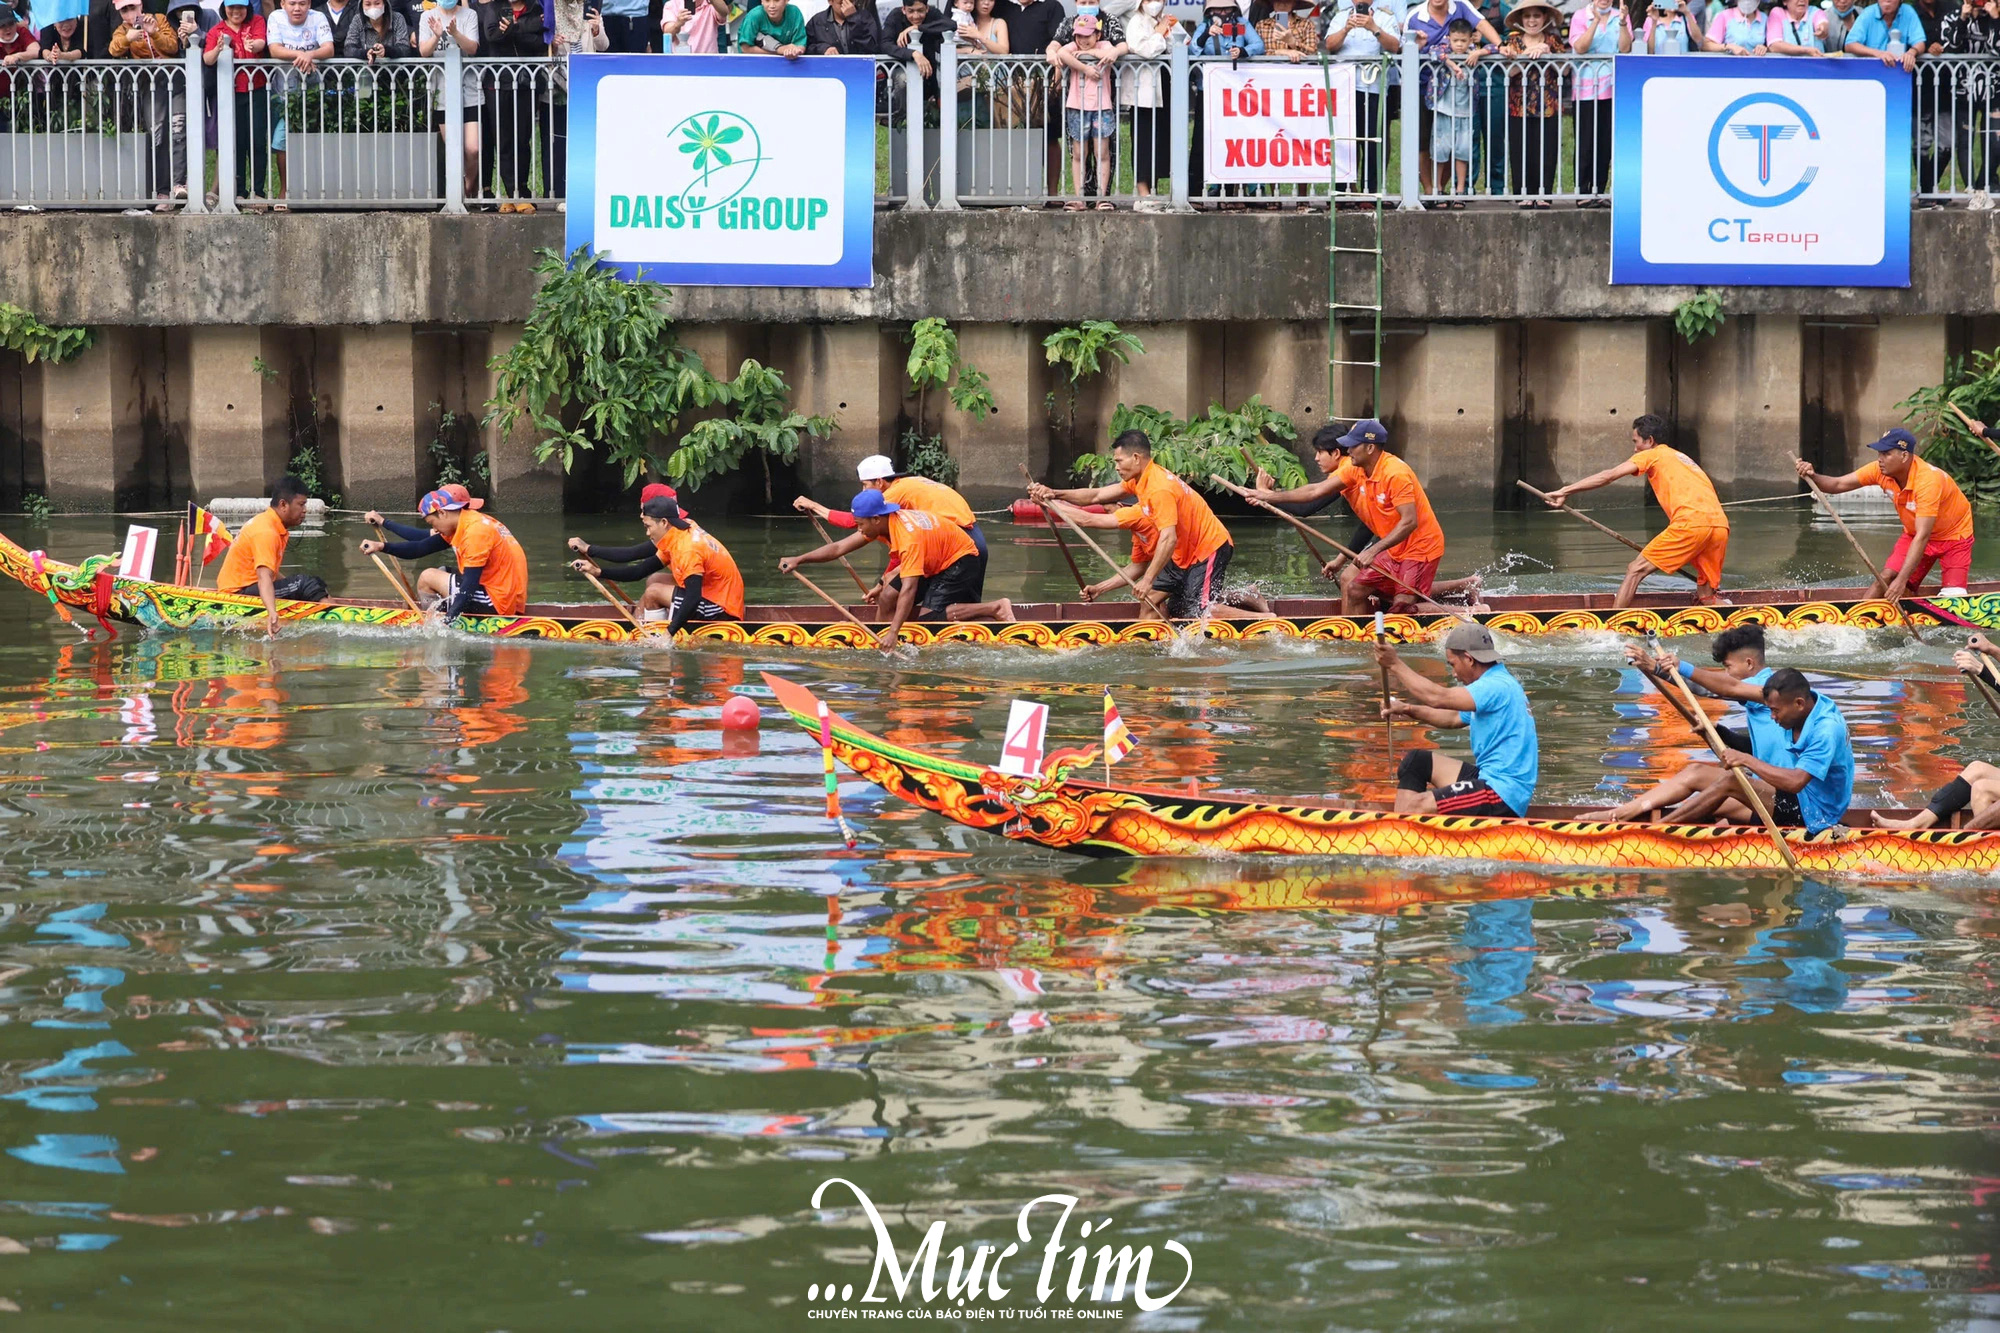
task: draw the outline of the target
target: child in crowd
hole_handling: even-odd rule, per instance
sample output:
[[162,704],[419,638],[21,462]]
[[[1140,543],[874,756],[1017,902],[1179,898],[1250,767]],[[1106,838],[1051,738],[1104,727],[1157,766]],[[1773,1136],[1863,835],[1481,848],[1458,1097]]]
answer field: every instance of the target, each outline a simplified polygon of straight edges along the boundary
[[[1105,52],[1100,45],[1099,23],[1096,17],[1085,15],[1074,20],[1073,41],[1058,48],[1058,62],[1068,70],[1065,106],[1065,131],[1070,141],[1072,178],[1081,192],[1084,183],[1086,145],[1092,145],[1100,190],[1108,191],[1111,183],[1111,143],[1117,132],[1116,100],[1110,77],[1111,66],[1104,61]],[[1064,206],[1069,211],[1082,211],[1086,203],[1080,198],[1068,201]],[[1114,206],[1101,198],[1096,208],[1108,211]]]
[[[1476,30],[1470,21],[1458,17],[1446,26],[1448,53],[1443,59],[1443,69],[1425,90],[1428,108],[1433,116],[1432,155],[1439,177],[1434,188],[1444,190],[1444,177],[1449,169],[1452,194],[1463,195],[1470,192],[1469,177],[1474,154],[1473,110],[1474,92],[1471,66],[1466,62]],[[1466,206],[1461,198],[1441,202],[1443,209],[1462,209]]]

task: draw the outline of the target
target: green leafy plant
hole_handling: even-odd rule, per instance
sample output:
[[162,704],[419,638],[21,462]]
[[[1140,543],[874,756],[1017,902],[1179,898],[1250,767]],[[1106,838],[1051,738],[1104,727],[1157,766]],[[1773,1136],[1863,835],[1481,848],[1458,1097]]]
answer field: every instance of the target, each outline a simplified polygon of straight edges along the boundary
[[940,436],[925,436],[914,429],[906,429],[899,442],[900,470],[929,478],[948,486],[956,486],[960,471],[959,463],[947,451]]
[[49,522],[52,512],[51,503],[45,495],[39,492],[28,492],[23,499],[23,509],[31,524],[37,526],[44,526]]
[[1073,453],[1083,452],[1076,438],[1076,407],[1079,387],[1084,380],[1102,374],[1107,357],[1127,365],[1135,352],[1143,352],[1144,345],[1136,336],[1123,332],[1115,323],[1108,321],[1085,321],[1080,324],[1060,328],[1046,338],[1043,344],[1047,362],[1062,369],[1065,381],[1065,396],[1062,414],[1058,418],[1056,397],[1053,392],[1046,396],[1045,406],[1052,431],[1059,431]]
[[443,408],[442,404],[435,401],[429,404],[429,410],[438,414],[438,425],[426,448],[434,471],[434,488],[452,484],[466,485],[476,482],[481,490],[490,480],[490,458],[484,449],[473,453],[469,460],[462,460],[463,450],[458,436],[464,421],[457,414]]
[[1897,405],[1923,445],[1923,458],[1948,472],[1976,507],[2000,508],[2000,457],[1986,441],[1974,436],[1951,406],[1986,424],[2000,420],[2000,348],[1949,359],[1943,382],[1922,388]]
[[0,348],[18,353],[29,363],[42,360],[57,364],[72,360],[90,347],[94,341],[94,333],[86,327],[56,327],[48,325],[23,308],[7,303],[0,303]]
[[1674,326],[1681,339],[1690,345],[1715,335],[1725,322],[1726,315],[1723,309],[1721,292],[1713,288],[1706,288],[1676,306],[1673,313]]
[[961,360],[957,335],[945,320],[933,317],[915,322],[908,335],[911,349],[906,365],[906,376],[918,397],[916,428],[920,432],[932,429],[928,408],[930,391],[943,387],[956,410],[970,414],[989,414],[996,410],[988,376]]
[[259,356],[253,356],[251,363],[251,370],[260,377],[262,381],[268,384],[276,381],[279,374],[276,368],[268,364]]
[[[648,279],[623,280],[584,247],[566,260],[554,250],[540,250],[535,272],[542,280],[520,341],[489,364],[499,373],[482,422],[504,432],[526,417],[544,437],[535,446],[538,461],[559,455],[567,472],[580,452],[601,449],[609,462],[623,469],[625,485],[631,486],[643,472],[667,471],[670,460],[660,455],[660,442],[680,436],[682,414],[731,400],[732,388],[709,373],[696,355],[679,342],[665,308],[669,289]],[[681,476],[702,478],[722,469],[708,466],[710,456],[740,457],[710,429],[697,442],[692,434],[672,455],[679,458],[693,442],[695,449],[680,464]]]
[[[1155,460],[1197,488],[1221,494],[1226,492],[1210,478],[1219,474],[1240,485],[1249,485],[1253,474],[1241,455],[1247,449],[1260,467],[1271,475],[1281,487],[1290,488],[1306,482],[1305,471],[1291,450],[1273,440],[1295,440],[1298,432],[1289,418],[1254,396],[1233,413],[1212,402],[1206,414],[1184,421],[1152,405],[1117,405],[1110,424],[1113,437],[1129,429],[1141,429],[1153,442]],[[1081,455],[1072,465],[1072,475],[1088,483],[1106,486],[1114,476],[1114,462],[1108,454]]]
[[789,409],[789,388],[780,372],[746,358],[735,380],[721,386],[721,401],[730,405],[731,414],[698,422],[664,463],[665,475],[678,486],[697,487],[707,478],[735,470],[746,453],[756,452],[762,464],[766,504],[774,502],[771,458],[789,463],[795,461],[804,438],[823,439],[831,436],[837,424],[832,416],[807,416]]

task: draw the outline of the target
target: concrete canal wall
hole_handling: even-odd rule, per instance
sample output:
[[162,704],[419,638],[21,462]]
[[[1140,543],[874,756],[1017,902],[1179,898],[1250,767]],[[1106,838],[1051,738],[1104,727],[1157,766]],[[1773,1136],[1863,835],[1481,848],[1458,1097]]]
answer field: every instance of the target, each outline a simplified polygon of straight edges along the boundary
[[[983,503],[1017,489],[1019,464],[1043,475],[1069,461],[1048,416],[1053,381],[1040,341],[1062,323],[1109,318],[1145,340],[1146,353],[1084,388],[1076,437],[1096,441],[1117,402],[1148,403],[1183,415],[1261,394],[1309,431],[1328,415],[1381,414],[1443,508],[1513,503],[1513,481],[1577,477],[1626,453],[1626,422],[1645,410],[1667,413],[1724,490],[1740,497],[1789,487],[1792,455],[1842,463],[1898,418],[1895,402],[1941,375],[1948,355],[2000,341],[2000,226],[1993,213],[1929,212],[1913,216],[1913,287],[1902,291],[1762,287],[1724,292],[1728,320],[1719,336],[1689,348],[1672,333],[1671,313],[1689,289],[1609,287],[1606,214],[1493,212],[1388,214],[1384,224],[1386,333],[1379,405],[1365,370],[1348,372],[1328,404],[1324,214],[1066,215],[1012,211],[877,214],[877,284],[872,290],[682,289],[674,297],[683,336],[719,374],[751,355],[785,372],[801,409],[838,415],[840,434],[804,462],[806,480],[832,493],[848,484],[852,459],[890,448],[908,416],[902,335],[910,321],[939,314],[958,326],[964,359],[990,375],[999,410],[984,422],[941,414],[966,489]],[[408,506],[430,471],[426,448],[441,432],[490,453],[497,504],[517,511],[560,508],[565,480],[532,460],[527,432],[503,439],[475,424],[492,386],[487,361],[517,339],[531,299],[534,251],[562,244],[560,216],[459,218],[395,213],[170,218],[48,213],[0,216],[0,300],[99,332],[95,347],[66,366],[29,365],[0,352],[0,504],[37,489],[60,507],[100,508],[259,492],[303,437],[315,440],[346,503]],[[1342,299],[1364,299],[1372,273],[1361,260],[1342,272]],[[1365,218],[1342,216],[1343,244],[1361,241]],[[1370,343],[1348,331],[1347,356],[1362,359]]]

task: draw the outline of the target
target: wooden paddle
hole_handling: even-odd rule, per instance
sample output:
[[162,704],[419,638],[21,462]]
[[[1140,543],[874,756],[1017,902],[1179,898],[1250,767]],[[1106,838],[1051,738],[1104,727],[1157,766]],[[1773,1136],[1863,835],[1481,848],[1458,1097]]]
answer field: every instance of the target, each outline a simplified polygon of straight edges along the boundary
[[[1870,593],[1880,588],[1886,592],[1881,576],[1864,548],[1832,504],[1830,498],[1811,476],[1804,478],[1815,497],[1846,538],[1871,576]],[[1890,602],[1891,609],[1913,640],[1920,644],[1925,642],[1898,602]]]
[[[416,605],[413,589],[401,571],[399,566],[390,566],[384,565],[384,572],[399,589],[405,601],[415,609]],[[371,525],[377,536],[377,540],[387,544],[386,532],[381,525]]]
[[613,591],[594,574],[586,570],[578,569],[608,603],[618,610],[631,625],[639,638],[649,638],[654,636],[654,628],[637,617],[631,605]]
[[1800,870],[1799,863],[1747,773],[1740,768],[1728,763],[1724,757],[1727,748],[1717,732],[1712,721],[1701,709],[1688,683],[1675,672],[1667,677],[1680,693],[1686,705],[1686,714],[1694,723],[1698,733],[1708,745],[1718,762],[1731,773],[1748,805],[1754,810],[1774,845],[1789,868],[1795,873]]
[[1996,454],[2000,454],[2000,443],[1986,433],[1982,423],[1978,423],[1961,409],[1956,403],[1946,399],[1946,404],[1965,424],[1969,432],[1986,443]]
[[379,553],[370,552],[370,558],[385,577],[396,590],[409,609],[418,614],[422,614],[421,609],[410,593],[407,586],[384,561]]
[[[1299,534],[1315,563],[1322,567],[1329,562],[1313,544],[1310,535],[1310,528],[1305,526],[1301,523]],[[1246,447],[1239,444],[1237,450],[1245,462],[1253,482],[1262,470]],[[1296,517],[1287,514],[1286,517]],[[1251,497],[1245,496],[1243,498],[1249,499]],[[1338,563],[1344,563],[1343,559]]]
[[[865,600],[869,600],[869,587],[843,554],[840,558],[840,563],[849,573]],[[815,515],[809,515],[818,534],[825,545],[834,545],[834,540],[820,519]]]
[[[1267,502],[1261,500],[1217,474],[1211,474],[1212,480],[1237,494],[1251,504],[1269,512],[1293,526],[1304,537],[1315,558],[1323,562],[1331,558],[1323,556],[1313,542],[1315,536],[1324,541],[1340,555],[1364,568],[1357,553],[1325,534],[1317,534],[1302,521]],[[1384,570],[1371,570],[1421,602],[1435,604],[1431,595],[1420,591]],[[1453,610],[1449,613],[1470,623],[1474,620],[1468,613]]]
[[[1088,586],[1081,573],[1062,535],[1062,529],[1048,505],[1040,504],[1039,506],[1061,552],[1071,571],[1080,591]],[[1034,483],[1033,478],[1026,466],[1022,463],[1020,470],[1025,482],[1032,487]]]
[[[1381,693],[1390,765],[1393,770],[1397,766],[1397,760],[1393,717],[1389,710],[1392,704],[1388,666],[1382,664],[1379,668]],[[1374,613],[1373,639],[1378,646],[1383,641],[1385,613],[1379,610]]]
[[880,639],[878,632],[860,620],[843,604],[829,595],[807,576],[797,569],[793,569],[790,573],[819,598],[840,613],[843,617],[872,638]]
[[1079,525],[1058,509],[1053,510],[1044,505],[1045,512],[1050,512],[1052,519],[1059,518],[1112,568],[1114,572],[1133,592],[1141,610],[1141,619],[1146,618],[1149,614],[1162,620],[1171,620],[1165,613],[1165,595],[1157,592],[1142,592],[1134,581],[1126,572],[1123,564],[1115,560]]
[[1642,545],[1605,524],[1594,519],[1584,512],[1569,508],[1566,503],[1559,505],[1553,503],[1550,495],[1530,485],[1524,480],[1517,480],[1516,485],[1541,500],[1550,507],[1565,511],[1603,533],[1614,538],[1636,552],[1643,552]]
[[1983,673],[1971,671],[1962,671],[1979,690],[1982,696],[1996,715],[2000,717],[2000,699],[1997,699],[1985,679]]

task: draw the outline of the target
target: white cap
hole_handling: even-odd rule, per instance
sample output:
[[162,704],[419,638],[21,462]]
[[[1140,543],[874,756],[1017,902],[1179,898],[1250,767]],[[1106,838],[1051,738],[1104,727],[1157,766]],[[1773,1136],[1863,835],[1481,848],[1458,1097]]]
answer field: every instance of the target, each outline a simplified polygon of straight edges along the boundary
[[892,460],[888,456],[876,454],[863,458],[857,466],[858,479],[864,482],[889,479],[895,475],[896,470]]

